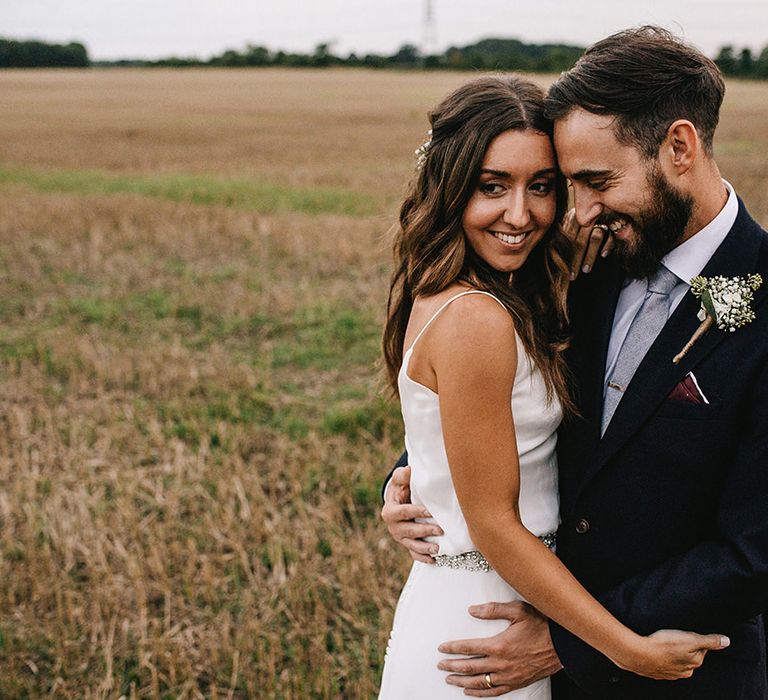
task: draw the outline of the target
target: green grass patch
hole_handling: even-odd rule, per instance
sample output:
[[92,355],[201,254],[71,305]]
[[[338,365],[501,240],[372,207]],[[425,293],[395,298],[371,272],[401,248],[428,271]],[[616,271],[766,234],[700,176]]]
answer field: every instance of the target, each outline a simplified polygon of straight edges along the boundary
[[120,303],[115,299],[92,297],[72,299],[68,306],[67,312],[77,318],[83,323],[110,326],[114,324],[123,314]]
[[340,309],[321,306],[299,308],[291,319],[273,333],[276,339],[272,354],[273,366],[280,367],[292,365],[304,369],[332,370],[341,367],[368,365],[372,366],[379,352],[380,327],[373,319],[354,309]]
[[[131,294],[126,297],[99,295],[71,299],[61,311],[62,320],[66,317],[73,317],[83,324],[93,324],[108,327],[118,327],[127,332],[131,320],[142,324],[148,320],[161,320],[170,316],[173,309],[171,294],[163,289],[155,288]],[[178,307],[177,318],[186,318],[184,314],[186,307]]]
[[211,175],[160,175],[116,174],[87,170],[60,170],[40,171],[0,167],[0,184],[23,185],[40,192],[64,192],[82,194],[130,194],[204,205],[220,205],[264,213],[285,212],[300,212],[312,215],[326,213],[359,216],[375,214],[377,210],[372,198],[365,194],[341,189],[319,188],[300,188],[270,183],[216,177]]
[[16,338],[10,336],[4,331],[0,330],[0,361],[6,361],[28,359],[39,362],[42,356],[41,351],[34,339],[27,336]]
[[336,406],[329,409],[323,417],[322,426],[323,432],[328,435],[341,435],[347,437],[352,443],[365,436],[370,436],[378,440],[397,432],[402,421],[398,403],[392,401],[388,401],[380,397],[376,397],[366,404],[347,407]]

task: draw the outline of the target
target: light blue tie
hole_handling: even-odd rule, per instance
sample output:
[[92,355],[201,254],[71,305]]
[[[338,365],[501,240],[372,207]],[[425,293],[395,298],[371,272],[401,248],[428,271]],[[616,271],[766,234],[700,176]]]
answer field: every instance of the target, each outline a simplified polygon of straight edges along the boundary
[[648,286],[644,301],[633,320],[618,355],[614,369],[608,381],[603,408],[601,431],[602,436],[611,420],[619,403],[637,368],[668,319],[670,307],[670,293],[681,280],[664,266],[660,266],[656,273],[648,279]]

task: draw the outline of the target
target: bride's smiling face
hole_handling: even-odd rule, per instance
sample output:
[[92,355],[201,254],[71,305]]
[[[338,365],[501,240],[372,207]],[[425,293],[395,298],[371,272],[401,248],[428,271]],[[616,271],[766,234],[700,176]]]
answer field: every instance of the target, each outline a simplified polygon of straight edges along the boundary
[[464,211],[462,223],[467,241],[478,256],[495,269],[504,272],[511,272],[519,269],[553,223],[556,213],[556,165],[553,147],[549,136],[536,131],[528,129],[503,131],[490,143],[482,163],[479,181]]

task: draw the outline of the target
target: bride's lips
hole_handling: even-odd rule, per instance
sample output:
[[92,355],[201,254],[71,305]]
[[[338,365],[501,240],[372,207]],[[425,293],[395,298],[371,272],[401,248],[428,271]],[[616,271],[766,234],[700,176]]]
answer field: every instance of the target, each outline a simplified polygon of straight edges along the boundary
[[487,232],[506,247],[513,249],[521,247],[531,232],[527,231],[514,234],[491,230]]

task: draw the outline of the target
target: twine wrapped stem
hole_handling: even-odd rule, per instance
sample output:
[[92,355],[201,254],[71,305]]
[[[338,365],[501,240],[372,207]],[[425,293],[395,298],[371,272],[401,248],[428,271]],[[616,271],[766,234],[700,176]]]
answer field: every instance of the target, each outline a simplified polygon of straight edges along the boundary
[[683,348],[673,359],[673,364],[678,364],[697,341],[711,328],[714,323],[713,316],[708,315],[701,323],[690,339]]

